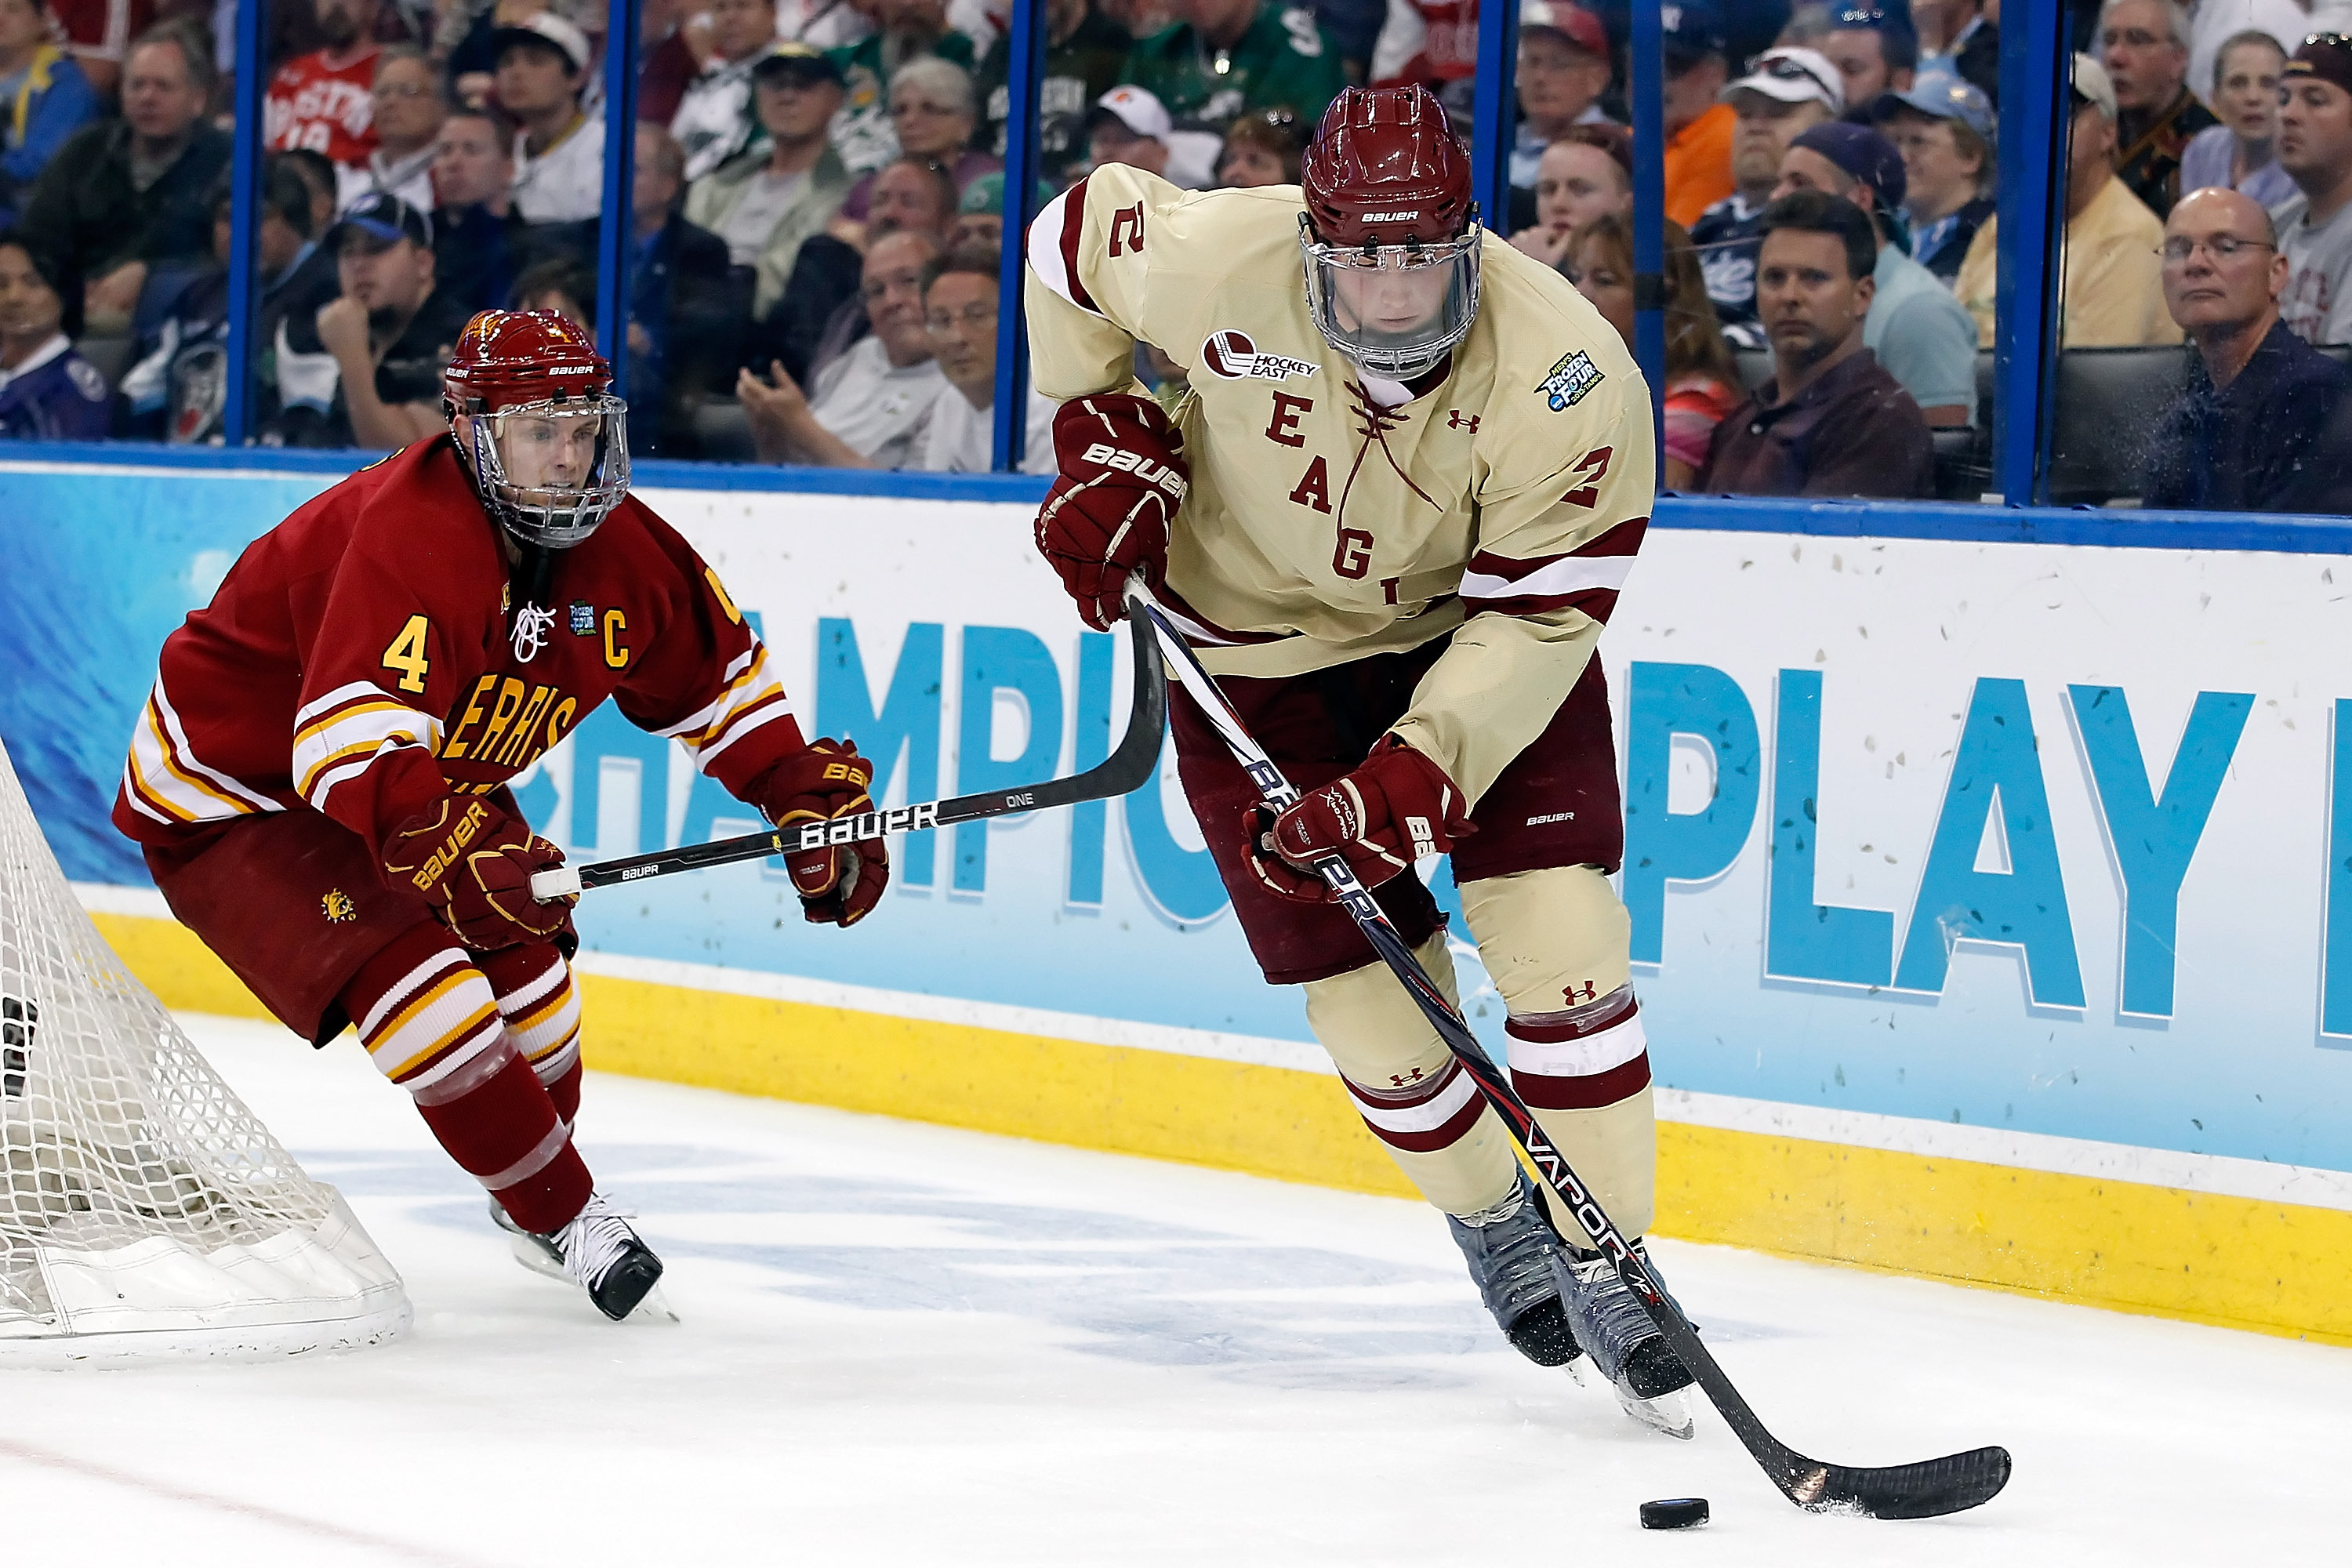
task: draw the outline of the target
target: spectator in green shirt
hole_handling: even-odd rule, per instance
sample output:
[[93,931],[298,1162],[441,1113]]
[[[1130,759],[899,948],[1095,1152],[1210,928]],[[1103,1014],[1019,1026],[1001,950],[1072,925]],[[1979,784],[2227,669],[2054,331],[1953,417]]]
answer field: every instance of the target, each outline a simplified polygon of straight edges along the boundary
[[874,0],[872,10],[879,28],[857,43],[825,51],[841,69],[845,86],[845,104],[832,129],[833,146],[853,176],[873,174],[897,157],[900,151],[890,116],[888,88],[900,68],[921,57],[937,56],[970,71],[976,60],[972,39],[947,25],[946,0]]
[[1265,0],[1171,0],[1177,24],[1135,44],[1119,79],[1148,89],[1165,105],[1179,128],[1221,132],[1236,116],[1249,110],[1287,106],[1311,126],[1345,83],[1338,53],[1306,6],[1278,6]]
[[[1047,42],[1044,74],[1040,83],[1036,153],[1039,174],[1058,189],[1087,156],[1084,122],[1092,105],[1121,80],[1118,70],[1135,42],[1125,26],[1101,10],[1092,0],[1045,0]],[[1010,33],[999,33],[975,76],[988,125],[984,148],[1001,158],[1006,151],[1005,125],[1010,112],[1009,75]]]

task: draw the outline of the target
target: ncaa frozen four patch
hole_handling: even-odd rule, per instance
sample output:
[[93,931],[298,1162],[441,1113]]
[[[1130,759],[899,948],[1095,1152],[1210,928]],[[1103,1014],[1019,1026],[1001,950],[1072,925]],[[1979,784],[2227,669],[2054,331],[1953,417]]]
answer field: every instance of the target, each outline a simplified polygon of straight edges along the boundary
[[569,629],[575,636],[593,636],[595,632],[594,614],[592,606],[585,601],[574,601],[569,606]]
[[1585,351],[1575,351],[1559,360],[1534,391],[1546,396],[1549,408],[1555,412],[1563,411],[1580,402],[1603,377]]
[[1253,341],[1242,331],[1228,329],[1213,331],[1204,339],[1200,351],[1201,361],[1214,375],[1225,379],[1257,379],[1281,384],[1293,376],[1313,377],[1318,368],[1315,363],[1277,354],[1257,353]]

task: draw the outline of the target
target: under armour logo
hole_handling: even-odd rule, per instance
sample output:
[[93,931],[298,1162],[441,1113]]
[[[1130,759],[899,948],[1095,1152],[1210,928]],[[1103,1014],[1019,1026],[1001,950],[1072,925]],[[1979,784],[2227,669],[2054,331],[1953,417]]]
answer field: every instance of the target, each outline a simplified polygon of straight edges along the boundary
[[1420,1079],[1424,1076],[1422,1068],[1414,1067],[1407,1074],[1398,1075],[1391,1075],[1391,1084],[1399,1088],[1408,1087]]
[[1475,435],[1477,431],[1482,418],[1475,415],[1465,417],[1459,410],[1449,410],[1447,422],[1448,427],[1465,429]]
[[512,634],[513,652],[518,661],[527,663],[531,661],[545,644],[555,619],[554,611],[534,605],[526,605],[516,613]]

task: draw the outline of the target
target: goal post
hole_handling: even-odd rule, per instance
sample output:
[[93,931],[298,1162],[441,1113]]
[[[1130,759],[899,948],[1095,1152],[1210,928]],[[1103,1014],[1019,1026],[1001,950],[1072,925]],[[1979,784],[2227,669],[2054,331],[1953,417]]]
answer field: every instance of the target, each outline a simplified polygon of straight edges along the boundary
[[163,1358],[258,1358],[381,1342],[404,1329],[410,1311],[401,1279],[332,1187],[308,1176],[195,1048],[167,1010],[132,977],[85,912],[42,836],[5,748],[0,746],[0,1365],[92,1363]]

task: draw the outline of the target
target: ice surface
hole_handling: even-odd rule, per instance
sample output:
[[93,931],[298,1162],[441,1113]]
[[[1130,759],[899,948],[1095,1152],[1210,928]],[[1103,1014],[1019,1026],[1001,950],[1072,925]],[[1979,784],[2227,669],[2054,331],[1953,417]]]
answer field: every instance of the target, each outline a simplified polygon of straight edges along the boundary
[[[271,1366],[0,1374],[0,1469],[7,1561],[235,1564],[656,1564],[1499,1563],[1534,1552],[1555,1563],[2011,1564],[2332,1561],[2352,1424],[2352,1352],[1670,1243],[1658,1250],[1676,1290],[1769,1424],[1817,1458],[1885,1464],[2000,1441],[2015,1451],[2018,1479],[1990,1507],[1944,1521],[1890,1523],[1806,1516],[1781,1500],[1703,1405],[1690,1445],[1636,1429],[1606,1393],[1524,1363],[1486,1325],[1441,1225],[1415,1205],[602,1076],[588,1082],[583,1144],[607,1190],[639,1207],[681,1325],[605,1325],[580,1296],[513,1264],[471,1186],[348,1041],[317,1055],[268,1026],[189,1019],[199,1045],[311,1171],[337,1184],[409,1282],[417,1325],[390,1348]],[[1641,1531],[1640,1500],[1706,1495],[1714,1521],[1686,1534]]]

